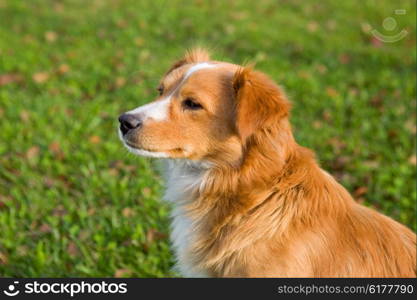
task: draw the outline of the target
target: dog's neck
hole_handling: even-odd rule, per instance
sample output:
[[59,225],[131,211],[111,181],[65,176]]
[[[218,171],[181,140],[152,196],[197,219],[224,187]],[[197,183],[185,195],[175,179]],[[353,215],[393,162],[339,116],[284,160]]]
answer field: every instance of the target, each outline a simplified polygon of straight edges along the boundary
[[166,180],[167,186],[165,198],[177,206],[181,206],[197,219],[206,218],[210,215],[215,217],[213,222],[219,226],[228,222],[234,217],[242,215],[259,206],[275,193],[285,193],[285,189],[289,189],[301,184],[303,180],[309,180],[309,174],[299,175],[304,171],[296,169],[298,164],[304,165],[307,163],[311,165],[310,171],[321,171],[315,162],[312,152],[298,145],[294,140],[288,120],[284,120],[273,129],[259,132],[249,140],[244,150],[240,165],[236,168],[231,164],[225,164],[221,166],[215,166],[211,164],[184,160],[172,160],[167,162]]

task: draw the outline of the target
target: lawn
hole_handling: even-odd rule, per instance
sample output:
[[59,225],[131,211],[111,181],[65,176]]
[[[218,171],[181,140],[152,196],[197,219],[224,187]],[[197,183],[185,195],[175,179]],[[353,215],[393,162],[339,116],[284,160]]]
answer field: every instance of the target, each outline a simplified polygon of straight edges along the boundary
[[[414,1],[289,1],[260,0],[256,1],[170,1],[38,0],[24,1],[0,0],[0,276],[43,276],[164,277],[177,275],[171,269],[174,262],[168,243],[169,206],[161,201],[162,184],[157,162],[128,154],[119,141],[117,134],[117,117],[121,113],[153,99],[159,79],[173,61],[192,45],[208,46],[216,59],[240,63],[251,61],[284,87],[293,103],[292,121],[298,143],[314,149],[322,166],[337,178],[360,202],[373,207],[416,230],[416,104],[415,100],[416,66],[416,9]],[[395,43],[383,43],[370,33],[373,28],[389,36],[405,29],[409,34]],[[382,26],[386,17],[394,17],[397,27],[390,31]],[[395,9],[406,9],[406,14],[396,15]]]

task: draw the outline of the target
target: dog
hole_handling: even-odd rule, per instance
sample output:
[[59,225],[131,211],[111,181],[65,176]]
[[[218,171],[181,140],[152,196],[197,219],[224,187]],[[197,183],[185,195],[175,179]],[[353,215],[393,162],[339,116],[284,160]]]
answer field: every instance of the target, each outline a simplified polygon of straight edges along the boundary
[[294,140],[289,121],[290,103],[282,90],[266,75],[249,67],[211,60],[207,51],[198,47],[187,52],[183,58],[174,63],[163,77],[158,88],[159,95],[155,101],[122,114],[119,118],[119,136],[129,151],[137,155],[166,159],[166,184],[165,199],[172,203],[172,227],[171,240],[176,256],[178,270],[184,277],[416,277],[416,235],[411,230],[390,218],[355,202],[349,193],[330,175],[320,168],[312,151],[301,146]]

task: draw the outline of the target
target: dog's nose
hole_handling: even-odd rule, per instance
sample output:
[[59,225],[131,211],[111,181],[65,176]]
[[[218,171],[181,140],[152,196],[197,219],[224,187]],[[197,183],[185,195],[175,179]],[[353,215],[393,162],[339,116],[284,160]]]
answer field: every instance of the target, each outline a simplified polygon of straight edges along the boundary
[[120,125],[120,129],[123,135],[127,133],[129,130],[134,129],[140,127],[142,123],[140,117],[136,115],[132,114],[122,114],[119,118]]

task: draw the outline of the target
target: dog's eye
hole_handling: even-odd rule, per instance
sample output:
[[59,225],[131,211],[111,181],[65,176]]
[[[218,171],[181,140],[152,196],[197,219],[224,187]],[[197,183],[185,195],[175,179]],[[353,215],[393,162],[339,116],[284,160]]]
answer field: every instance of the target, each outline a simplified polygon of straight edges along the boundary
[[161,95],[162,95],[164,91],[164,90],[163,86],[159,86],[157,89],[157,90],[160,96]]
[[201,105],[193,99],[191,98],[186,98],[182,103],[182,105],[184,109],[195,110],[201,109],[203,108],[202,105]]

